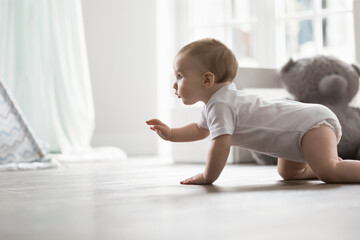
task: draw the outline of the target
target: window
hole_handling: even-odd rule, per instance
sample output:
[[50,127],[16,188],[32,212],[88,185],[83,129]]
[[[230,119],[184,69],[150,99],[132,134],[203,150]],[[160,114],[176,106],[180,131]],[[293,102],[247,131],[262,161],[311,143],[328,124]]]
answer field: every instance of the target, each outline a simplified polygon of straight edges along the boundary
[[238,59],[241,66],[259,66],[278,67],[283,65],[289,57],[300,58],[321,54],[334,55],[345,61],[351,62],[355,61],[354,30],[353,21],[352,0],[341,1],[337,0],[188,0],[190,33],[187,41],[208,37],[217,38],[231,47]]

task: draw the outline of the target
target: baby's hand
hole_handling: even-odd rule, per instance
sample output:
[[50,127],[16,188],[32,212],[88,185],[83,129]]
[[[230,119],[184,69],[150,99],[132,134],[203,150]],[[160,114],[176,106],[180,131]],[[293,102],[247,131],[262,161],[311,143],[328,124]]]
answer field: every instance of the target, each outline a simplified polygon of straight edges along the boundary
[[180,180],[180,184],[193,185],[211,185],[212,183],[207,182],[204,177],[203,173],[199,173],[201,174],[198,174],[185,180],[181,181]]
[[171,133],[171,129],[165,124],[160,121],[161,120],[156,119],[152,119],[145,122],[149,125],[151,125],[150,128],[150,129],[156,132],[159,136],[165,140],[170,140]]

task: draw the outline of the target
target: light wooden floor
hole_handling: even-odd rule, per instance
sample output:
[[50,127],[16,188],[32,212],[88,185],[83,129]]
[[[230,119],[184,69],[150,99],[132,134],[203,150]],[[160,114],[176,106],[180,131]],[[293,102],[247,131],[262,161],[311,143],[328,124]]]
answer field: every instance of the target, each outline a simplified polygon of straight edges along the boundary
[[228,165],[214,186],[185,186],[178,184],[180,180],[202,171],[203,165],[176,165],[156,159],[131,159],[124,162],[73,163],[57,169],[19,172],[0,172],[0,240],[19,239],[67,239],[102,239],[119,239],[123,240],[134,239],[188,239],[316,239],[337,240],[360,239],[360,185],[349,185],[325,184],[319,181],[281,181],[274,166],[242,165]]

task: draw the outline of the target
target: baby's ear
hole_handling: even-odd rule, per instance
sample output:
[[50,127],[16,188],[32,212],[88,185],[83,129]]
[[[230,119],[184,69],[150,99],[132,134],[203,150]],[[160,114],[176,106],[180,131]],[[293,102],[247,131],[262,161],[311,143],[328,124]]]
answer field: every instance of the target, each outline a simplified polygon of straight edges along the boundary
[[360,67],[358,65],[354,64],[352,64],[352,66],[359,76],[360,76]]
[[205,74],[204,72],[203,79],[203,83],[205,87],[211,87],[215,82],[215,75],[211,72],[206,72]]

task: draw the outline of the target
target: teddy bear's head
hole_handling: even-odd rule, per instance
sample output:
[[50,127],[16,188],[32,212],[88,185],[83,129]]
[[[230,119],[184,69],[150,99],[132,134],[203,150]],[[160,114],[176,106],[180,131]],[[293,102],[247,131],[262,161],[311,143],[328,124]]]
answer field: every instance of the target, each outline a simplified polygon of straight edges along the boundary
[[315,56],[317,57],[306,58],[295,61],[291,59],[281,68],[280,77],[282,83],[285,87],[298,101],[311,103],[330,104],[340,104],[349,103],[356,94],[359,87],[359,81],[360,71],[359,67],[354,64],[348,64],[336,58],[328,56]]

